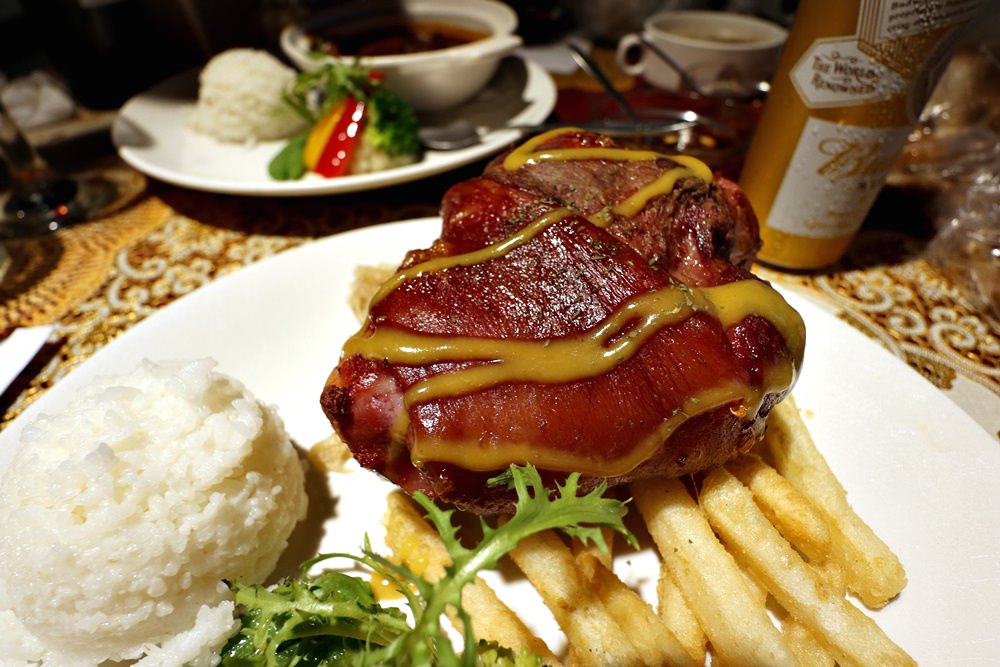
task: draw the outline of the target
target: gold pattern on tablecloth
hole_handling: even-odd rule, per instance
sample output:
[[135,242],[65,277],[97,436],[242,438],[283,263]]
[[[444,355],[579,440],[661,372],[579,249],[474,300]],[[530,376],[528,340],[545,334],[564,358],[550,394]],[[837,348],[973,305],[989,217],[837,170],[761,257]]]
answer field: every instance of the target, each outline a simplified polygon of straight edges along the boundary
[[232,272],[263,257],[297,245],[306,239],[302,237],[248,237],[238,231],[204,225],[167,209],[164,222],[131,245],[118,250],[100,288],[67,312],[58,323],[53,336],[63,339],[60,347],[36,374],[8,409],[0,426],[5,426],[42,393],[127,329],[170,302],[221,276]]
[[840,270],[823,275],[795,276],[764,270],[763,275],[778,282],[797,284],[819,293],[822,299],[835,307],[840,318],[878,341],[894,354],[904,360],[941,389],[950,389],[959,375],[966,377],[1000,397],[1000,322],[977,310],[947,278],[920,257],[920,244],[912,238],[896,232],[876,231],[861,235]]
[[57,233],[36,238],[7,240],[5,244],[10,252],[12,263],[0,284],[0,329],[55,323],[77,303],[94,292],[107,274],[115,253],[162,223],[169,210],[154,197],[139,198],[146,184],[145,178],[129,170],[109,170],[105,175],[114,180],[119,190],[119,195],[109,215],[97,221],[68,228]]

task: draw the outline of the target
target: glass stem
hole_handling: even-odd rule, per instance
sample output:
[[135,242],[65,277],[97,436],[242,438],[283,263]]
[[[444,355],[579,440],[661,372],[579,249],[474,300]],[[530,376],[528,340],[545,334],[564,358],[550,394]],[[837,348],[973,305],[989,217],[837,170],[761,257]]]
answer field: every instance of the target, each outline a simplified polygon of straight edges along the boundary
[[10,187],[2,207],[2,225],[0,236],[20,236],[53,231],[80,218],[80,207],[74,203],[79,191],[78,182],[55,173],[25,137],[0,100],[0,149],[9,169]]
[[8,162],[12,177],[16,183],[38,180],[50,175],[50,167],[27,140],[9,113],[2,101],[0,101],[0,147]]

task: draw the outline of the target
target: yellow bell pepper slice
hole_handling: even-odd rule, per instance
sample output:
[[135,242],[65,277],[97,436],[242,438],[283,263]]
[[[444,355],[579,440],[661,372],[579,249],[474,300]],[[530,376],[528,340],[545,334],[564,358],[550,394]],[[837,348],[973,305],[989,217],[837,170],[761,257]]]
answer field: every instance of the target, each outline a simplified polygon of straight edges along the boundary
[[308,135],[303,154],[303,163],[309,171],[315,171],[323,152],[338,121],[344,112],[346,105],[346,100],[342,100],[329,109],[315,124]]

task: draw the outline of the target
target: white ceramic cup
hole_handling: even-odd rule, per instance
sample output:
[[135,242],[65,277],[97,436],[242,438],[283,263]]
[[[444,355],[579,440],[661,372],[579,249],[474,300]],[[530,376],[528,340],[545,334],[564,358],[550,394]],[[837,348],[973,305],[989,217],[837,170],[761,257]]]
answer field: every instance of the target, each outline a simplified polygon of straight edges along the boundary
[[[714,76],[739,77],[747,81],[765,81],[772,76],[788,32],[779,25],[747,15],[717,11],[664,11],[651,16],[643,23],[643,36],[666,53],[682,68],[697,75],[696,83],[709,84]],[[619,40],[616,56],[618,64],[625,73],[641,77],[654,86],[677,91],[681,83],[681,76],[657,55],[644,45],[638,34],[630,32]]]

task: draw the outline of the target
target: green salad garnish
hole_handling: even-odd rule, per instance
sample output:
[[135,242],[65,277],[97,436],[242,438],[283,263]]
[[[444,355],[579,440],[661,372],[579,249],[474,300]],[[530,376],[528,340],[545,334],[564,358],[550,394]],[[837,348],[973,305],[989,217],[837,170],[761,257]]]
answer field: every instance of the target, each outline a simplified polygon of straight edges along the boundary
[[[337,553],[322,554],[303,564],[299,577],[270,588],[258,585],[232,584],[241,613],[241,629],[224,647],[221,664],[227,667],[312,667],[393,665],[419,667],[536,666],[542,663],[537,656],[521,654],[475,638],[469,616],[461,607],[461,591],[484,569],[496,569],[501,558],[515,548],[521,539],[549,529],[558,529],[584,542],[592,541],[607,551],[601,528],[613,529],[635,544],[635,538],[624,525],[625,502],[604,497],[605,484],[584,495],[577,495],[579,474],[574,473],[550,495],[537,471],[530,466],[512,468],[490,481],[491,486],[504,485],[517,491],[516,513],[497,529],[481,518],[482,539],[473,547],[464,546],[452,521],[453,510],[442,509],[420,492],[414,495],[445,544],[452,561],[444,577],[434,584],[374,552],[366,538],[361,555]],[[412,615],[412,624],[402,610],[378,604],[367,580],[339,572],[308,573],[317,563],[338,558],[356,561],[398,584]],[[464,647],[457,652],[441,624],[446,608],[455,609],[463,627]]]
[[[347,164],[359,150],[363,142],[369,153],[379,153],[386,161],[405,156],[417,157],[422,150],[418,133],[419,121],[415,111],[402,97],[384,86],[382,75],[359,64],[345,64],[325,62],[312,69],[298,73],[283,97],[284,104],[308,122],[310,128],[290,139],[269,163],[269,173],[275,180],[297,180],[310,170],[328,177],[347,174]],[[357,122],[360,132],[337,132],[337,122],[323,122],[343,117],[343,123]],[[341,154],[341,164],[332,165],[323,154]]]

